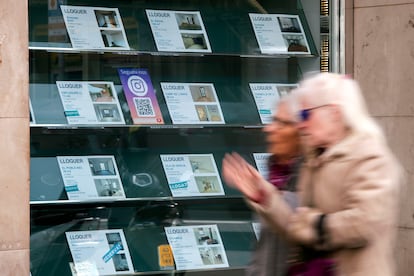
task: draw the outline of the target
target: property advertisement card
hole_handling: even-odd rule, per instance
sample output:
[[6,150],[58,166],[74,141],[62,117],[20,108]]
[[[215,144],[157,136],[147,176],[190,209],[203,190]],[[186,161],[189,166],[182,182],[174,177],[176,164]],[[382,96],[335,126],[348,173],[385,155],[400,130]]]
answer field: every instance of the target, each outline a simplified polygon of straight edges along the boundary
[[186,155],[177,154],[173,155],[162,155],[160,156],[171,192],[174,197],[210,196],[215,195],[224,195],[224,191],[222,185],[214,158],[212,154],[192,154]]
[[187,52],[211,52],[211,49],[207,34],[199,11],[181,11],[159,10],[146,10],[146,12],[158,51]]
[[269,174],[269,170],[268,165],[269,159],[271,155],[270,153],[253,153],[254,160],[256,164],[256,166],[260,174],[266,179],[268,179]]
[[249,15],[255,34],[258,43],[261,51],[264,54],[310,54],[310,49],[300,19],[298,15],[276,14],[262,14],[250,13]]
[[76,231],[66,232],[66,237],[73,260],[77,276],[113,275],[122,275],[134,273],[134,270],[128,246],[122,229],[112,229],[110,230],[82,231]]
[[277,101],[282,97],[286,95],[293,89],[298,86],[295,84],[285,84],[263,83],[250,83],[249,85],[253,95],[258,111],[262,124],[267,124],[272,122],[272,114],[276,111],[275,109]]
[[199,269],[214,268],[229,267],[226,254],[217,225],[200,225],[198,226],[185,226],[165,227],[165,231],[167,236],[168,241],[172,249],[176,265],[177,270],[184,270]]
[[30,115],[29,120],[30,124],[35,124],[36,122],[34,115],[33,109],[32,106],[30,99],[29,100],[29,117]]
[[112,199],[126,198],[114,156],[57,156],[57,159],[67,195],[70,200]]
[[87,82],[57,81],[56,83],[63,106],[65,115],[69,124],[100,124],[104,125],[113,124],[125,124],[124,118],[121,109],[115,88],[113,82],[99,82],[101,81]]
[[123,50],[128,50],[130,49],[119,11],[117,8],[92,7],[82,6],[74,6],[60,5],[61,8],[67,31],[72,44],[72,47],[78,49],[100,49]]
[[129,107],[132,119],[134,124],[163,124],[164,122],[162,115],[148,71],[145,69],[140,69],[128,68],[122,69],[122,68],[118,70],[124,93]]
[[261,228],[261,224],[258,222],[252,222],[252,227],[255,234],[256,239],[259,240],[260,236]]
[[[270,153],[253,153],[254,160],[258,171],[265,179],[268,179],[269,175],[269,167],[268,165],[269,159],[271,155]],[[259,240],[261,230],[261,226],[260,222],[252,222],[252,227],[255,234],[257,240]]]
[[223,124],[225,123],[219,101],[213,84],[209,83],[170,83],[162,82],[161,86],[173,124]]

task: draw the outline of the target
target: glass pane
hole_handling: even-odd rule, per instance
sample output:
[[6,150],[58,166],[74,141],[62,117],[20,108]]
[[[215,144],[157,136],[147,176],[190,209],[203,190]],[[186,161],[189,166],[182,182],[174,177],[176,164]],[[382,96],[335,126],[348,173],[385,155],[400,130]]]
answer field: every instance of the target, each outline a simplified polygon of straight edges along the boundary
[[[263,134],[260,128],[242,128],[220,127],[198,128],[172,128],[168,129],[160,128],[120,128],[90,129],[86,128],[78,129],[58,129],[32,128],[31,133],[31,201],[45,201],[68,200],[56,156],[71,156],[110,155],[115,157],[116,163],[125,192],[127,198],[171,197],[170,191],[160,157],[161,154],[207,154],[212,153],[219,172],[221,172],[221,161],[226,152],[236,151],[243,155],[254,166],[252,152],[265,152]],[[226,196],[239,195],[237,191],[223,184],[224,191]],[[140,185],[137,178],[145,178],[149,185]]]
[[[140,1],[90,0],[29,0],[29,27],[30,99],[35,121],[31,126],[31,242],[31,272],[33,276],[63,275],[73,276],[74,259],[65,233],[73,231],[120,230],[124,233],[134,268],[134,275],[194,275],[203,276],[242,275],[257,240],[252,225],[252,213],[239,192],[227,186],[221,177],[222,160],[226,152],[239,152],[251,165],[256,166],[252,153],[265,153],[266,147],[263,126],[250,84],[296,84],[302,74],[319,68],[318,50],[314,42],[319,46],[320,26],[319,1],[311,0],[302,6],[301,1],[263,0],[144,0]],[[158,248],[168,243],[165,227],[176,226],[193,227],[211,225],[217,226],[230,267],[187,271],[160,266]],[[119,9],[130,50],[96,49],[76,49],[72,47],[59,5],[111,8]],[[81,82],[113,82],[112,96],[116,95],[120,105],[118,113],[124,117],[125,124],[71,124],[65,105],[57,85],[58,81]],[[211,46],[211,52],[193,52],[159,51],[145,10],[185,11],[191,14],[199,11]],[[167,83],[212,84],[222,111],[223,124],[208,124],[200,118],[200,123],[175,124],[161,84]],[[191,155],[202,154],[210,156],[217,167],[217,179],[222,182],[224,195],[201,194],[201,180],[197,183],[200,194],[196,196],[175,196],[160,155]],[[293,15],[299,18],[310,49],[310,54],[293,53],[263,54],[248,13]],[[134,124],[133,116],[118,72],[119,68],[137,68],[148,70],[163,119],[164,125]],[[101,170],[110,171],[104,164],[92,163],[92,159],[114,160],[115,166],[111,167],[121,182],[125,197],[112,197],[116,185],[106,190],[105,179],[86,184],[97,190],[99,197],[75,199],[69,195],[75,185],[67,185],[60,160],[66,156],[88,157],[86,170],[90,173],[100,166]],[[286,33],[294,33],[297,28],[297,20],[278,21],[278,26],[284,29],[283,44],[292,42]],[[190,170],[200,169],[197,162],[189,163]],[[88,89],[88,100],[96,95]],[[209,97],[204,92],[199,88],[200,97]],[[189,25],[196,24],[187,18]],[[184,103],[179,109],[187,108]]]
[[240,58],[232,56],[211,56],[201,57],[177,56],[125,55],[103,54],[73,54],[51,53],[44,51],[31,51],[30,76],[30,98],[37,124],[67,124],[57,86],[55,81],[92,81],[96,80],[113,82],[123,111],[126,124],[133,124],[118,73],[118,68],[147,68],[166,124],[172,123],[161,88],[161,82],[204,83],[210,83],[214,85],[226,124],[235,125],[257,125],[261,123],[256,106],[249,87],[249,83],[296,83],[298,79],[298,65],[295,59],[280,59]]
[[[54,275],[71,276],[70,264],[72,260],[65,233],[71,231],[87,231],[111,229],[122,229],[125,236],[135,272],[142,272],[151,273],[157,272],[161,275],[171,275],[170,273],[160,271],[157,249],[158,246],[168,244],[164,227],[172,226],[199,225],[210,225],[212,220],[217,225],[226,253],[230,269],[229,276],[232,269],[239,269],[247,265],[255,239],[250,220],[250,212],[242,199],[236,200],[228,201],[218,201],[210,202],[202,201],[170,203],[166,202],[150,202],[143,204],[137,204],[133,207],[116,206],[112,205],[109,209],[106,205],[57,205],[52,209],[47,210],[39,206],[32,207],[31,214],[31,272],[33,276],[43,276]],[[204,275],[211,275],[206,271],[189,273],[187,274]]]
[[[200,11],[212,49],[213,53],[254,55],[261,54],[259,49],[248,14],[252,13],[295,14],[299,15],[313,55],[318,55],[314,44],[301,6],[297,6],[296,1],[270,1],[266,0],[254,1],[217,0],[209,1],[200,0],[170,1],[166,0],[160,1],[141,1],[132,3],[128,1],[116,1],[110,0],[97,2],[92,0],[56,0],[59,4],[77,6],[108,7],[115,7],[119,9],[129,44],[132,50],[147,52],[157,52],[157,50],[145,10],[147,9],[158,10],[193,11]],[[29,1],[30,45],[34,47],[53,47],[72,48],[63,20],[61,12],[58,5],[52,6],[45,1]]]

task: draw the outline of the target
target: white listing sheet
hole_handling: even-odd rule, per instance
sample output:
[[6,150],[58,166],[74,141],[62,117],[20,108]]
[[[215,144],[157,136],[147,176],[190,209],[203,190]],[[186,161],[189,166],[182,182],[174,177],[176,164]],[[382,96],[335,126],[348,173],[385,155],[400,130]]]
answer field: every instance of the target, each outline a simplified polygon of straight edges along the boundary
[[121,124],[125,124],[124,118],[121,109],[115,88],[113,82],[91,81],[88,82],[84,81],[75,82],[71,81],[58,81],[56,82],[61,100],[64,108],[65,115],[69,124],[95,124],[100,125]]
[[125,198],[125,194],[114,156],[58,156],[57,159],[61,173],[64,182],[65,190],[70,200],[118,199]]
[[272,122],[272,114],[276,112],[275,108],[277,103],[280,98],[287,94],[293,89],[297,87],[297,84],[288,84],[266,83],[250,83],[249,85],[254,98],[261,121],[264,125]]
[[30,124],[35,124],[36,122],[35,117],[32,106],[30,99],[29,100],[29,108],[30,120]]
[[173,83],[161,82],[161,86],[173,124],[223,124],[225,123],[219,101],[213,84],[209,83]]
[[261,231],[261,223],[259,222],[252,222],[252,227],[255,234],[257,240],[259,240]]
[[265,54],[310,54],[310,50],[306,36],[299,17],[298,15],[276,14],[262,14],[250,13],[249,15],[251,20],[258,44],[262,53]]
[[177,269],[178,270],[204,269],[211,268],[229,267],[226,254],[217,225],[200,225],[198,226],[187,226],[165,227],[165,229],[168,241],[172,249]]
[[74,268],[76,272],[75,276],[87,276],[110,275],[121,275],[134,273],[133,265],[127,243],[122,229],[114,229],[110,230],[82,231],[76,231],[66,232],[66,237],[74,263]]
[[119,11],[117,8],[92,7],[82,6],[74,6],[60,5],[61,8],[67,31],[69,35],[73,48],[80,49],[100,49],[123,50],[128,50],[130,49]]
[[254,161],[255,159],[256,166],[260,174],[266,179],[268,179],[269,174],[269,170],[268,165],[269,159],[271,155],[270,153],[253,153]]
[[224,191],[214,158],[212,154],[192,154],[186,155],[177,154],[173,155],[162,155],[160,156],[167,179],[171,192],[174,197],[208,196],[217,195],[224,195]]
[[180,11],[158,10],[146,10],[147,15],[155,41],[158,51],[187,52],[211,52],[211,49],[207,34],[199,11]]

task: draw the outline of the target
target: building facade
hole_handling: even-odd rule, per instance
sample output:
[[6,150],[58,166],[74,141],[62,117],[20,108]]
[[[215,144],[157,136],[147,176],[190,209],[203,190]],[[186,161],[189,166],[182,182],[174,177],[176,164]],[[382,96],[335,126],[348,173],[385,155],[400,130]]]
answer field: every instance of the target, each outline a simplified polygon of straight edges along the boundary
[[[411,69],[414,59],[414,0],[355,0],[342,2],[340,24],[345,31],[345,37],[339,38],[340,46],[343,51],[345,63],[338,66],[342,71],[353,75],[361,84],[371,112],[384,128],[391,146],[405,170],[406,178],[401,205],[398,244],[395,255],[397,259],[398,275],[414,275],[414,267],[411,263],[414,257],[414,204],[411,198],[414,193],[414,189],[411,184],[414,174],[414,147],[412,142],[413,130],[414,102],[411,90],[414,80]],[[1,80],[0,109],[0,124],[3,130],[2,141],[0,145],[1,159],[1,186],[3,192],[0,196],[0,232],[3,238],[0,242],[0,269],[3,275],[30,275],[30,244],[29,240],[30,232],[29,180],[30,162],[30,135],[28,105],[29,99],[28,2],[5,0],[0,3],[3,24],[0,25],[0,76]]]

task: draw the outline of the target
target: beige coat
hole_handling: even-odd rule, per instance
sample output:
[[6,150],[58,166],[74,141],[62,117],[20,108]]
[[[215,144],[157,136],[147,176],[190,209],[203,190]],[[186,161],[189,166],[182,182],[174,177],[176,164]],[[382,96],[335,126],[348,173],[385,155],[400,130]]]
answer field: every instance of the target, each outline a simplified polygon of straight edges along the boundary
[[267,220],[277,232],[284,233],[294,241],[316,247],[317,236],[314,225],[316,219],[321,212],[328,215],[326,220],[327,242],[323,245],[323,249],[334,250],[332,256],[338,263],[338,275],[343,276],[390,276],[395,275],[393,255],[394,243],[397,228],[399,189],[401,179],[399,166],[386,146],[367,137],[359,137],[354,135],[348,137],[316,158],[304,164],[301,173],[299,183],[299,195],[302,206],[311,206],[311,208],[294,213],[284,204],[279,195],[272,187],[266,186],[268,191],[272,190],[273,196],[265,205],[251,204],[261,216]]

